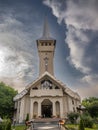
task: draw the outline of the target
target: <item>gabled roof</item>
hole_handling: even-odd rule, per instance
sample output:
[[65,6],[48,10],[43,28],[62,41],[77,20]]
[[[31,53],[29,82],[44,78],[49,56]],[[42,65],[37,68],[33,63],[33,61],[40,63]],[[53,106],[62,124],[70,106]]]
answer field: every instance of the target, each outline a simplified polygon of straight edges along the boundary
[[16,95],[13,99],[13,101],[19,100],[20,99],[29,92],[25,89],[23,91]]
[[31,87],[37,85],[35,84],[39,84],[37,83],[43,80],[41,79],[43,79],[47,76],[49,78],[57,84],[61,86],[64,92],[68,94],[68,95],[72,97],[80,100],[80,96],[75,92],[70,89],[64,84],[59,80],[58,80],[48,72],[47,71],[42,75],[38,77],[38,78],[28,85],[26,87],[22,92],[18,94],[14,97],[14,101],[19,99],[23,97],[23,96],[27,94],[27,93],[30,89]]

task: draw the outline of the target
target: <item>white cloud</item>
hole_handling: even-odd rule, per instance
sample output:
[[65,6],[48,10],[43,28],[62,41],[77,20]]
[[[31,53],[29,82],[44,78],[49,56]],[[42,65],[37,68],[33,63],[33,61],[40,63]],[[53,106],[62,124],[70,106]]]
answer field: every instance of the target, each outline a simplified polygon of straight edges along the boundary
[[89,72],[90,70],[91,69],[87,66],[84,66],[83,62],[83,58],[85,53],[85,49],[87,45],[87,44],[89,41],[89,39],[84,35],[82,31],[78,30],[71,26],[71,27],[68,28],[67,38],[66,38],[65,42],[67,42],[68,46],[70,49],[70,56],[67,58],[71,64],[73,64],[75,67],[76,68],[80,70],[85,73]]
[[[94,43],[95,38],[96,40],[95,33],[98,33],[98,1],[96,0],[85,0],[87,1],[81,0],[65,0],[67,1],[60,0],[62,1],[56,0],[58,1],[52,0],[44,0],[43,3],[52,9],[53,14],[57,17],[58,22],[61,23],[62,19],[65,23],[67,28],[66,38],[65,41],[67,44],[70,50],[70,53],[68,58],[67,58],[71,64],[72,65],[78,70],[82,72],[84,75],[81,80],[81,83],[87,83],[91,86],[98,86],[96,85],[95,84],[95,78],[96,80],[96,84],[98,84],[98,76],[97,69],[95,72],[95,67],[94,65],[98,66],[98,64],[96,60],[94,59],[97,59],[97,52],[93,50],[92,50],[91,46],[93,43],[95,47],[96,46]],[[90,55],[90,51],[94,51],[93,56],[91,53]],[[97,72],[96,73],[96,74],[93,73]],[[92,87],[91,91],[93,89]],[[88,54],[89,51],[89,55]]]
[[[36,31],[32,34],[32,38],[31,35],[31,33],[25,26],[25,24],[16,19],[15,18],[14,16],[6,15],[4,15],[3,20],[4,21],[0,23],[0,81],[2,81],[12,86],[13,86],[20,91],[22,89],[30,82],[31,82],[35,75],[36,75],[35,70],[36,65],[37,63],[37,59],[32,55],[37,55],[35,54],[34,54],[36,50],[34,49],[33,48],[35,44],[32,44],[34,39],[36,39]],[[33,29],[36,30],[37,27],[34,25]],[[24,29],[27,29],[26,33],[24,30]],[[36,42],[35,40],[34,42]]]
[[98,9],[96,8],[95,7],[95,1],[91,2],[90,0],[87,0],[86,4],[83,0],[83,3],[82,0],[78,1],[76,0],[76,4],[74,1],[70,0],[71,1],[67,1],[67,11],[65,12],[66,14],[65,18],[64,16],[65,21],[68,26],[71,25],[78,29],[85,29],[83,30],[87,29],[98,30],[98,23],[97,25],[98,21],[98,19],[97,15],[98,17],[97,13]]
[[87,82],[88,84],[94,86],[92,85],[96,86],[97,83],[98,85],[98,75],[94,74],[90,75],[87,75],[82,78],[83,83],[84,82]]
[[81,86],[77,88],[79,89],[75,90],[80,93],[81,93],[81,94],[82,99],[89,97],[93,97],[98,96],[98,86],[97,85],[93,86],[81,87]]

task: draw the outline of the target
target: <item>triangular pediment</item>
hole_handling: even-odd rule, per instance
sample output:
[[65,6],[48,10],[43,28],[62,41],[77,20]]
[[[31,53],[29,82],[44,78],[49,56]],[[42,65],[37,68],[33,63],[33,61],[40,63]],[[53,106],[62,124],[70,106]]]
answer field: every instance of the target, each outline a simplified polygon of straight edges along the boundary
[[[40,84],[42,87],[48,87],[44,89],[62,89],[62,91],[70,96],[75,98],[80,99],[80,96],[75,92],[70,89],[63,83],[59,80],[57,80],[54,76],[53,77],[50,73],[46,72],[44,74],[39,77],[27,86],[26,86],[25,90],[24,90],[20,93],[17,95],[16,94],[17,99],[18,97],[21,98],[23,97],[21,96],[19,95],[23,95],[24,96],[26,93],[32,89],[39,89]],[[50,88],[53,86],[55,88]],[[26,92],[24,95],[24,91],[26,91]]]
[[[46,72],[38,78],[26,87],[26,89],[34,88],[36,86],[41,83],[42,84],[47,83],[48,85],[48,83],[56,85],[54,86],[57,87],[61,89],[65,89],[66,88],[62,85],[63,84],[59,82],[61,81],[57,80],[54,76],[53,77],[50,73]],[[45,83],[45,81],[46,81],[46,82]]]

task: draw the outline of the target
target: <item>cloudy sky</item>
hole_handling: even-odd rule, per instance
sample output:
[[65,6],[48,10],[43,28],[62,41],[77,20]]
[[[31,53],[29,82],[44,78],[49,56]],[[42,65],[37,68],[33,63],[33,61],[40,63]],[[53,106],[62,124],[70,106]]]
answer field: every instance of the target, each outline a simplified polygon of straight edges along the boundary
[[36,40],[42,36],[44,20],[45,16],[47,16],[48,20],[50,33],[53,38],[57,40],[54,59],[55,77],[65,83],[69,87],[73,90],[78,92],[82,98],[92,96],[98,96],[98,37],[98,0],[40,0],[0,0],[0,81],[2,81],[21,91],[24,87],[33,81],[39,74],[39,62],[37,48],[36,44]]

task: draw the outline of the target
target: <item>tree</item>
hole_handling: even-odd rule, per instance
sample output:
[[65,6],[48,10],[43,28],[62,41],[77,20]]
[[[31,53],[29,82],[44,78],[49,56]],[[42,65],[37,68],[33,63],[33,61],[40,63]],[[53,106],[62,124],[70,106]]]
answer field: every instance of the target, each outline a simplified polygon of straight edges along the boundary
[[11,87],[6,85],[5,83],[1,82],[0,85],[0,116],[3,117],[12,118],[13,114],[14,106],[13,98],[17,93],[17,91],[16,91],[12,88]]
[[82,105],[86,107],[86,108],[90,106],[92,103],[98,102],[98,98],[96,97],[90,97],[88,98],[87,98],[82,101]]
[[88,112],[90,113],[91,117],[98,117],[98,102],[95,102],[91,104],[88,108]]
[[85,130],[82,118],[80,120],[79,126],[79,130]]
[[82,101],[82,105],[86,107],[87,110],[92,117],[98,117],[98,98],[96,97],[91,97],[87,98]]

